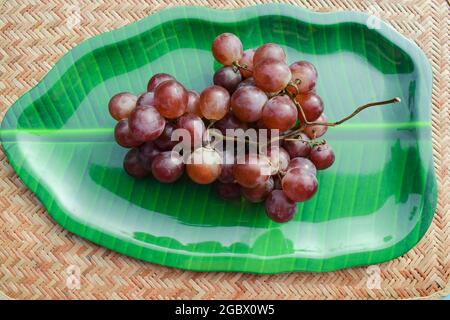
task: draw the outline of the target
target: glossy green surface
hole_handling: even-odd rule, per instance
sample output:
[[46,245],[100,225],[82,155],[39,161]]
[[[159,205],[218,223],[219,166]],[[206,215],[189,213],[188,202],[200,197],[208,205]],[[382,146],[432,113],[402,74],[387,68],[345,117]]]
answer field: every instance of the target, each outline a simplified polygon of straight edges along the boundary
[[[431,79],[430,66],[420,49],[382,22],[378,30],[367,29],[367,15],[347,12],[320,14],[285,5],[265,5],[233,11],[223,11],[194,7],[183,7],[162,11],[127,27],[95,37],[81,44],[66,54],[37,86],[18,100],[8,111],[2,123],[1,132],[2,145],[14,169],[30,189],[34,191],[55,220],[65,228],[87,239],[130,256],[165,265],[195,270],[214,270],[271,273],[290,271],[324,271],[385,261],[401,255],[414,246],[426,231],[434,214],[437,193],[432,158],[430,117]],[[120,91],[143,92],[150,76],[158,72],[171,73],[189,88],[200,90],[211,83],[215,65],[210,49],[213,38],[221,32],[234,32],[241,38],[246,49],[267,42],[278,42],[287,50],[289,62],[306,59],[315,64],[319,72],[318,93],[324,98],[327,117],[333,120],[349,114],[358,104],[400,96],[402,103],[368,110],[344,125],[329,130],[326,137],[336,151],[336,161],[332,168],[319,173],[319,191],[311,201],[299,205],[295,220],[285,224],[277,224],[266,218],[263,207],[243,201],[227,202],[218,199],[211,187],[196,185],[185,178],[175,184],[163,185],[152,179],[138,181],[126,175],[122,168],[122,160],[126,151],[113,142],[114,122],[108,113],[107,104],[110,97]]]

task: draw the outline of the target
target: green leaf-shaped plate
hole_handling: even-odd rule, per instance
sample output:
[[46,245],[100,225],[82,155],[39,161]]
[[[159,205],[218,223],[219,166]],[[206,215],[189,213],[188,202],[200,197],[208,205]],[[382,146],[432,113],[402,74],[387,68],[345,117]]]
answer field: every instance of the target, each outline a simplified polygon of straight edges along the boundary
[[[66,229],[103,246],[133,257],[164,265],[194,270],[210,271],[214,270],[271,273],[294,271],[323,271],[382,262],[403,254],[415,245],[429,227],[435,210],[437,193],[432,158],[430,117],[431,81],[430,66],[421,50],[384,23],[361,13],[345,12],[320,14],[285,5],[264,5],[239,10],[225,11],[194,7],[180,7],[159,12],[131,25],[87,40],[66,54],[37,86],[23,96],[10,108],[2,122],[1,133],[2,145],[14,169],[29,188],[37,195],[53,218]],[[349,114],[357,105],[399,96],[403,103],[368,110],[338,128],[331,128],[325,136],[336,152],[336,162],[330,169],[319,173],[319,191],[311,201],[299,205],[295,220],[285,224],[273,223],[265,216],[263,206],[242,201],[228,202],[220,200],[210,186],[197,185],[185,179],[173,184],[161,184],[152,179],[138,181],[126,175],[121,165],[126,150],[115,144],[113,137],[114,122],[108,113],[107,104],[110,97],[120,91],[143,92],[150,76],[158,72],[166,72],[174,75],[189,88],[199,90],[211,84],[215,64],[210,49],[212,41],[221,32],[232,32],[238,35],[247,49],[268,42],[277,42],[286,49],[289,62],[307,59],[316,65],[319,73],[318,92],[323,98],[328,119],[337,119]]]

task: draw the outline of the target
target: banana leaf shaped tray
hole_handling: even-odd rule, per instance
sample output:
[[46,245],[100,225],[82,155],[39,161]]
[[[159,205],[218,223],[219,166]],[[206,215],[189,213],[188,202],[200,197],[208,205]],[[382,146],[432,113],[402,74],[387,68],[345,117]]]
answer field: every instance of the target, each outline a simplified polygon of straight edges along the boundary
[[[298,271],[318,272],[383,262],[404,254],[422,238],[430,224],[436,207],[437,190],[433,166],[431,135],[431,69],[425,55],[415,44],[375,17],[355,12],[315,13],[290,5],[263,5],[236,10],[219,10],[197,7],[180,7],[164,10],[123,28],[100,35],[83,42],[65,55],[39,84],[20,98],[6,113],[1,126],[1,143],[10,163],[21,179],[37,196],[57,223],[81,237],[129,256],[164,265],[197,271],[237,271],[257,273],[274,273]],[[189,89],[201,90],[211,84],[213,72],[217,67],[210,50],[213,39],[222,32],[232,32],[239,36],[246,48],[253,48],[267,42],[277,42],[285,48],[289,61],[308,60],[317,66],[319,77],[317,91],[323,98],[328,119],[334,120],[350,113],[357,105],[398,96],[403,102],[394,105],[371,109],[339,127],[329,129],[326,138],[336,152],[336,161],[331,168],[318,174],[319,191],[312,200],[298,206],[298,212],[294,220],[285,224],[272,223],[265,215],[263,206],[242,201],[223,201],[217,197],[212,187],[197,185],[184,178],[173,184],[161,184],[151,178],[141,181],[128,177],[121,166],[126,150],[114,143],[113,130],[115,123],[108,113],[107,105],[110,97],[119,91],[143,92],[148,79],[155,73],[164,72],[172,74]]]

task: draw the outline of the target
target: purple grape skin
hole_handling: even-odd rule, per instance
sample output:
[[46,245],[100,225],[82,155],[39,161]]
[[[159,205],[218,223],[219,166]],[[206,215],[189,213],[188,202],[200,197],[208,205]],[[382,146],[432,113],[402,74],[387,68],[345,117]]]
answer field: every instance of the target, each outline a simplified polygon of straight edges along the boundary
[[154,141],[156,146],[162,151],[167,151],[172,150],[174,146],[178,143],[177,141],[173,141],[171,140],[173,131],[177,128],[172,124],[168,122],[167,121],[164,129],[161,135],[155,140]]
[[126,155],[124,159],[123,166],[125,170],[129,175],[134,177],[137,178],[143,178],[149,175],[149,171],[145,169],[145,168],[139,157],[139,149],[135,148],[134,148],[130,150],[129,150]]
[[323,170],[328,168],[333,164],[335,160],[335,156],[334,152],[331,147],[327,144],[323,144],[325,145],[318,145],[316,146],[311,150],[310,159],[317,169],[318,170]]
[[239,198],[241,195],[241,187],[236,183],[225,183],[218,181],[215,184],[215,188],[217,192],[220,197],[226,200],[230,200]]
[[301,157],[297,157],[292,159],[291,159],[287,168],[287,172],[288,171],[291,169],[297,168],[309,171],[310,172],[315,175],[316,175],[317,170],[315,166],[309,159]]
[[308,142],[303,142],[310,140],[306,134],[302,133],[299,134],[299,139],[304,140],[304,141],[297,140],[293,141],[294,140],[284,141],[283,140],[283,145],[284,149],[288,152],[291,158],[302,157],[306,157],[310,154],[311,148]]
[[266,213],[270,219],[276,222],[281,223],[287,222],[293,218],[296,212],[297,208],[296,203],[292,201],[286,196],[282,190],[273,190],[269,195],[266,200],[265,205]]
[[152,92],[162,83],[169,80],[174,80],[176,79],[172,76],[168,74],[164,73],[157,73],[159,74],[155,74],[149,81],[147,86],[147,90],[148,92]]
[[184,165],[182,157],[178,153],[170,151],[166,151],[161,153],[154,158],[151,166],[151,170],[154,177],[159,181],[165,183],[170,183],[175,181],[180,178],[184,171]]
[[138,99],[136,103],[136,106],[139,107],[143,107],[154,106],[154,93],[152,92],[146,92],[142,94],[141,94]]
[[136,140],[143,141],[149,141],[157,139],[160,136],[164,129],[165,123],[164,119],[154,107],[150,106],[148,107],[139,107],[134,109],[130,116],[129,120],[129,124],[131,131],[132,135]]
[[226,89],[230,94],[231,95],[236,89],[239,84],[242,80],[242,77],[239,71],[235,72],[233,68],[233,67],[228,66],[224,66],[216,71],[213,77],[213,83]]
[[161,150],[155,145],[154,141],[148,141],[141,145],[139,149],[139,157],[145,169],[149,171],[150,173],[152,163],[155,157],[161,153]]
[[143,143],[134,139],[130,131],[128,121],[127,119],[123,119],[118,122],[117,123],[114,130],[114,136],[117,143],[121,146],[126,148],[130,148],[137,147]]
[[270,177],[263,185],[255,187],[256,188],[242,188],[242,194],[244,198],[253,203],[258,203],[263,201],[267,198],[270,193],[274,188],[274,181],[272,177]]

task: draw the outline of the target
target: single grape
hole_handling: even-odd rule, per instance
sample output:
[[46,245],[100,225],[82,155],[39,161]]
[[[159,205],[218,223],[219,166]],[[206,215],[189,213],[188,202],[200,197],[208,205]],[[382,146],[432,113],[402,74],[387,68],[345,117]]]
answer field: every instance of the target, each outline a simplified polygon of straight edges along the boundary
[[239,38],[231,33],[223,33],[216,37],[212,45],[212,52],[216,60],[223,65],[228,66],[232,65],[234,61],[239,61],[243,55],[243,47],[241,42]]
[[307,135],[301,132],[296,140],[284,140],[283,142],[283,146],[289,154],[291,158],[300,157],[307,157],[311,151],[311,147],[309,143],[308,144],[309,139]]
[[153,106],[155,105],[154,100],[154,93],[152,92],[146,92],[142,94],[141,94],[138,99],[136,103],[136,106],[139,107],[144,107]]
[[230,105],[233,113],[240,120],[244,122],[254,122],[260,119],[262,115],[262,111],[264,106],[268,99],[266,94],[260,89],[254,86],[245,86],[236,90],[231,97]]
[[284,51],[279,45],[272,43],[267,43],[257,48],[257,49],[254,54],[253,61],[253,66],[256,66],[262,62],[268,60],[272,60],[279,61],[284,63],[286,59],[286,55]]
[[152,92],[162,83],[169,80],[174,80],[176,79],[172,76],[168,74],[164,73],[157,73],[159,74],[155,74],[149,81],[147,86],[147,90],[148,92]]
[[191,91],[188,91],[188,102],[186,110],[186,113],[191,113],[196,115],[200,117],[202,117],[201,111],[199,106],[200,98],[200,94],[197,92],[193,90],[189,90]]
[[155,157],[161,153],[161,150],[155,145],[154,141],[149,141],[142,144],[139,148],[139,157],[142,164],[146,170],[151,171],[151,166],[153,161]]
[[297,168],[308,171],[315,175],[317,171],[315,166],[309,159],[302,157],[297,157],[292,159],[291,159],[287,168],[287,172],[288,171],[291,169]]
[[318,170],[323,170],[329,167],[333,164],[335,160],[335,156],[334,152],[331,147],[327,144],[321,144],[323,145],[318,145],[316,146],[311,150],[310,159],[317,169]]
[[256,86],[255,83],[254,78],[252,77],[250,77],[246,79],[239,83],[239,85],[237,86],[237,90],[238,89],[245,86]]
[[[303,94],[298,94],[295,98],[302,108],[307,120],[310,121],[315,121],[322,113],[324,109],[323,102],[321,97],[314,93],[311,92]],[[305,123],[302,114],[299,112],[299,119],[301,123]]]
[[190,136],[190,140],[186,141],[183,140],[183,144],[189,148],[196,148],[202,145],[203,135],[205,134],[206,128],[201,118],[196,115],[192,114],[186,114],[182,116],[177,120],[177,128],[184,129],[188,131]]
[[139,146],[139,145],[143,143],[139,141],[135,139],[134,139],[130,131],[128,121],[127,119],[123,119],[118,122],[117,123],[114,130],[114,136],[117,143],[121,146],[126,148],[130,148]]
[[123,166],[125,170],[129,175],[134,177],[137,178],[142,178],[146,177],[149,173],[149,171],[145,169],[145,168],[140,160],[139,155],[139,151],[137,148],[133,148],[128,151],[124,159]]
[[257,86],[264,91],[270,93],[274,93],[278,92],[282,90],[286,87],[289,82],[291,78],[291,73],[289,68],[286,63],[274,60],[265,60],[258,64],[255,64],[254,68],[253,77]]
[[256,186],[255,188],[248,188],[242,187],[242,194],[244,198],[253,203],[258,203],[264,201],[270,193],[274,188],[274,181],[271,176],[264,184]]
[[166,151],[161,153],[154,158],[151,166],[151,170],[154,177],[159,181],[165,183],[170,183],[175,181],[180,178],[183,173],[184,169],[184,165],[182,157],[176,152],[170,151]]
[[296,203],[292,201],[286,196],[282,190],[273,190],[266,199],[265,206],[266,213],[269,218],[276,222],[282,223],[291,220],[295,214],[297,209]]
[[202,114],[206,119],[213,120],[220,120],[226,115],[229,110],[230,106],[230,96],[227,90],[219,86],[214,85],[204,89],[200,95],[200,109]]
[[215,183],[215,187],[217,192],[220,197],[226,200],[238,199],[241,195],[241,187],[236,183],[225,183],[218,181]]
[[[321,125],[313,125],[307,127],[303,130],[306,135],[311,139],[319,138],[325,134],[327,130],[327,126]],[[322,115],[316,120],[313,122],[322,123],[326,123],[327,121],[326,115],[322,113]]]
[[216,71],[213,77],[213,83],[224,88],[231,94],[235,91],[242,79],[242,77],[239,71],[235,71],[232,66],[224,66]]
[[268,100],[263,109],[262,115],[262,119],[265,126],[269,129],[277,129],[281,131],[285,131],[289,129],[295,125],[297,118],[297,111],[296,107],[289,97],[285,95],[281,96],[275,96]]
[[248,125],[240,120],[231,112],[229,112],[221,119],[214,123],[214,128],[218,129],[223,135],[226,135],[226,129],[230,129],[234,130],[239,129],[246,130],[248,129]]
[[175,80],[169,80],[162,83],[156,87],[154,98],[155,100],[155,106],[162,116],[169,119],[174,119],[179,117],[185,113],[187,107],[189,96],[187,91],[184,86]]
[[174,146],[179,142],[175,141],[172,141],[172,134],[176,127],[172,124],[168,122],[166,122],[165,127],[162,133],[154,142],[157,147],[162,151],[167,151],[172,150]]
[[195,150],[191,155],[186,166],[189,177],[195,182],[199,184],[208,184],[213,182],[220,176],[221,172],[221,166],[222,161],[221,157],[217,151],[213,149],[209,148],[202,147]]
[[290,69],[292,74],[292,81],[301,80],[297,87],[299,93],[305,93],[315,89],[317,78],[317,71],[313,64],[306,61],[296,61],[290,65]]
[[251,49],[250,49],[243,51],[243,55],[239,62],[240,65],[245,67],[246,68],[241,68],[239,69],[241,74],[243,78],[247,78],[252,77],[253,65],[253,61],[255,50]]
[[132,111],[136,108],[137,96],[131,93],[127,92],[123,92],[115,95],[111,98],[108,105],[109,111],[112,117],[118,121],[122,119],[128,118]]
[[317,190],[318,184],[316,176],[310,171],[298,168],[293,168],[288,171],[282,180],[282,188],[287,197],[293,201],[298,202],[303,202],[308,200],[313,197]]
[[153,107],[150,106],[145,108],[141,107],[137,108],[130,114],[129,121],[129,125],[133,138],[139,141],[148,141],[157,139],[163,131],[165,126],[165,121],[158,111]]
[[259,155],[252,153],[237,158],[236,163],[233,167],[233,175],[237,183],[244,187],[249,188],[253,188],[259,185],[262,185],[269,179],[271,170],[269,163],[269,159],[263,155]]
[[277,146],[270,146],[268,150],[267,151],[267,155],[270,161],[271,173],[271,175],[275,175],[279,172],[283,172],[287,169],[290,159],[290,157],[288,153],[284,148]]

